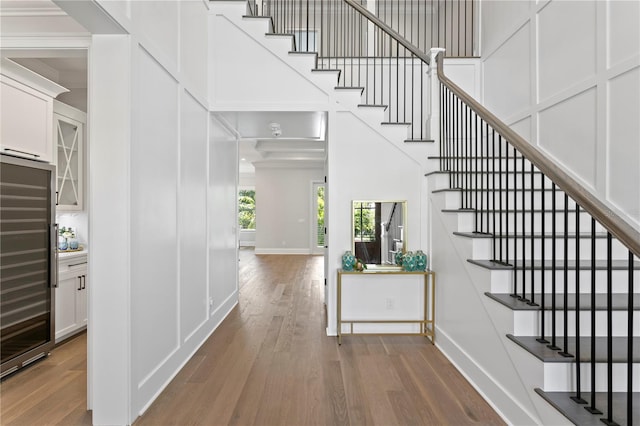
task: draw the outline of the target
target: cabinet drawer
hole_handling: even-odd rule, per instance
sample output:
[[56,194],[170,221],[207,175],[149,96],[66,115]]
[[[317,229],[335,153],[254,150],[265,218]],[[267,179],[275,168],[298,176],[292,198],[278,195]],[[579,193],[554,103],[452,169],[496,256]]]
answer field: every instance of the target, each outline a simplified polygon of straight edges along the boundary
[[59,280],[61,280],[75,276],[82,275],[87,273],[87,256],[86,255],[82,256],[74,257],[69,259],[59,260],[58,267],[58,272]]

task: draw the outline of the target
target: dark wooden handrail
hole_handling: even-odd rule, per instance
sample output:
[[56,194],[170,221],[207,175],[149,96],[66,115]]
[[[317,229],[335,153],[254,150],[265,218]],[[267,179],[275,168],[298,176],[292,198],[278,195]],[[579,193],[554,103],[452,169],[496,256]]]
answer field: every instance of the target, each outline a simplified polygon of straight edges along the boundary
[[561,169],[555,162],[523,138],[448,78],[443,71],[443,56],[441,51],[437,56],[437,71],[440,82],[464,102],[481,118],[513,146],[528,160],[594,218],[633,253],[640,258],[640,233],[627,222],[572,177]]

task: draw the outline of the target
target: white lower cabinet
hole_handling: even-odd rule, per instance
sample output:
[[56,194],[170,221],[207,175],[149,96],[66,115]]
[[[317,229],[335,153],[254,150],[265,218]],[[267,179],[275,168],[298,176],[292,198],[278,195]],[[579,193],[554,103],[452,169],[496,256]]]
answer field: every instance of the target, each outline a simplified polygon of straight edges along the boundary
[[61,341],[85,329],[87,324],[87,286],[88,282],[87,273],[87,260],[86,255],[66,258],[61,258],[58,265],[58,286],[56,290],[55,311],[55,339],[56,343]]

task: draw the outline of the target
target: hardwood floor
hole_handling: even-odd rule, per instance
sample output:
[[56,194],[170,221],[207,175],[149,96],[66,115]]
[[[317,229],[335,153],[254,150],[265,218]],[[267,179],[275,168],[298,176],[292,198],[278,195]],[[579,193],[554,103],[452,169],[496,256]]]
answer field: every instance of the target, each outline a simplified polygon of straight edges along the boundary
[[86,361],[86,332],[53,349],[50,356],[4,379],[0,384],[0,425],[34,426],[39,425],[91,425],[91,413],[86,410],[87,403],[86,394],[87,390]]
[[[252,250],[240,250],[240,303],[134,425],[350,425],[481,425],[504,424],[500,418],[435,347],[422,337],[345,336],[340,347],[334,337],[327,337],[323,295],[323,257],[305,256],[255,256]],[[85,411],[80,415],[76,405],[84,407],[86,387],[74,383],[77,375],[84,386],[85,366],[82,350],[73,352],[72,342],[57,349],[49,359],[35,366],[2,383],[2,424],[90,424],[90,414]],[[43,394],[34,401],[21,402],[30,391]],[[50,366],[54,359],[62,359],[65,351],[67,359]],[[51,401],[52,394],[60,394],[59,401]],[[58,391],[42,389],[54,386]],[[85,349],[78,338],[78,348]],[[64,395],[73,396],[64,402]]]

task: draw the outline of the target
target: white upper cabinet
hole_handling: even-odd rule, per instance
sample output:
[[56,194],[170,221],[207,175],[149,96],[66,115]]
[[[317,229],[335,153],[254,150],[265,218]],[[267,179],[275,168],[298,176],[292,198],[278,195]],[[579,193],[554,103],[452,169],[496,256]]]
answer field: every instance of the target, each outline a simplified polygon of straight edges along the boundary
[[54,100],[53,130],[55,162],[57,166],[57,210],[64,211],[77,211],[83,209],[84,157],[84,138],[86,118],[86,113]]
[[54,159],[52,134],[53,104],[53,98],[68,90],[61,86],[3,57],[0,69],[0,149],[4,153],[51,163]]

